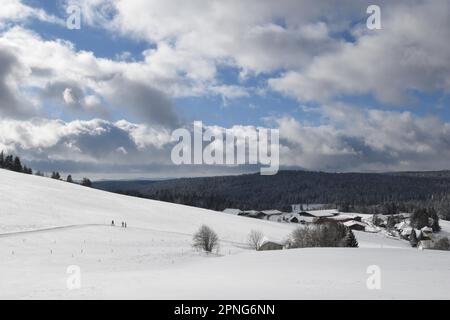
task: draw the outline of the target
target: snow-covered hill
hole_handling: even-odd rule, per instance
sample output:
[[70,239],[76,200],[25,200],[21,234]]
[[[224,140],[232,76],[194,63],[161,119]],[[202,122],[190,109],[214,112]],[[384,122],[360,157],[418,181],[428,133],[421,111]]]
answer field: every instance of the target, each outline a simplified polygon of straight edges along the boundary
[[[293,229],[293,225],[250,219],[202,209],[118,195],[46,178],[26,175],[0,170],[0,298],[98,298],[209,299],[213,298],[240,299],[360,298],[447,298],[450,292],[450,254],[446,252],[412,250],[405,242],[375,234],[357,233],[361,248],[298,249],[269,252],[255,252],[248,249],[245,244],[248,233],[253,229],[260,230],[269,238],[282,241]],[[191,245],[192,235],[201,224],[207,224],[217,232],[221,240],[220,254],[207,256],[192,250]],[[381,272],[381,290],[369,290],[366,285],[367,269],[371,265],[379,265]],[[69,290],[66,284],[68,277],[67,268],[73,265],[79,266],[81,271],[81,288]],[[127,220],[128,228],[110,226],[112,219],[117,224]]]

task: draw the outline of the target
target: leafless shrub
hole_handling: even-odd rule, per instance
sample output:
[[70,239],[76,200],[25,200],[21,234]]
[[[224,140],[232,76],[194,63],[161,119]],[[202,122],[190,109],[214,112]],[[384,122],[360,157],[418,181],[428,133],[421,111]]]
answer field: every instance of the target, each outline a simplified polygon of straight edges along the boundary
[[348,233],[347,228],[343,225],[339,223],[324,223],[326,224],[311,226],[301,227],[294,230],[291,235],[289,243],[290,248],[319,247],[342,247],[346,246],[346,237]]
[[217,249],[219,244],[219,239],[217,234],[209,227],[205,225],[202,225],[198,231],[198,232],[194,234],[193,239],[193,247],[198,249],[203,250],[208,253],[213,251],[216,247]]
[[252,249],[259,250],[260,247],[264,236],[262,232],[256,230],[252,230],[248,236],[247,242]]

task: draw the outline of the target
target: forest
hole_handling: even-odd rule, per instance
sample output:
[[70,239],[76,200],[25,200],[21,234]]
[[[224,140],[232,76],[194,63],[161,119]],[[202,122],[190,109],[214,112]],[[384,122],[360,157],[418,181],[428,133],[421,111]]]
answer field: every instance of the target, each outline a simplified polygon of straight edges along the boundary
[[263,176],[258,173],[235,176],[230,176],[174,179],[162,181],[114,181],[94,183],[94,187],[123,194],[223,211],[226,208],[238,208],[244,210],[256,210],[277,209],[289,212],[291,204],[325,204],[329,207],[336,207],[343,211],[356,211],[360,212],[393,214],[399,211],[411,211],[418,207],[433,207],[443,219],[450,219],[450,175],[447,171],[429,172],[381,173],[335,173],[289,170],[285,170],[273,176]]

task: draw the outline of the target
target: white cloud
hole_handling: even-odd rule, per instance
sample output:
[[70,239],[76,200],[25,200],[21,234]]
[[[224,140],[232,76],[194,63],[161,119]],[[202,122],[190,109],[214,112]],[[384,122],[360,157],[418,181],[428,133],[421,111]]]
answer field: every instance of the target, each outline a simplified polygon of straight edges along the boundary
[[[446,168],[450,154],[450,124],[433,117],[418,118],[407,112],[384,111],[375,109],[363,110],[353,106],[338,104],[321,108],[322,124],[316,125],[307,125],[289,117],[276,119],[276,126],[280,131],[280,160],[282,166],[297,167],[315,170],[351,171],[426,170]],[[78,166],[83,166],[87,172],[91,166],[103,164],[106,166],[119,165],[124,172],[151,166],[161,166],[169,173],[173,167],[170,156],[171,150],[175,143],[171,138],[171,130],[155,126],[131,123],[124,120],[113,122],[103,120],[77,121],[66,122],[59,120],[34,119],[29,121],[4,120],[0,121],[0,149],[18,152],[28,161],[37,161],[67,163],[65,169],[70,171]],[[240,137],[247,136],[250,130],[255,130],[252,126],[233,125],[230,129],[234,135]],[[225,128],[218,126],[207,126],[214,132],[224,132]]]
[[[254,0],[246,1],[184,1],[128,0],[98,1],[83,1],[82,5],[88,16],[87,23],[103,27],[115,32],[149,42],[156,45],[153,56],[162,56],[162,63],[154,62],[159,67],[167,67],[167,56],[171,57],[168,65],[197,76],[197,71],[190,68],[191,63],[204,64],[206,68],[200,68],[203,77],[205,69],[208,76],[215,66],[223,64],[236,66],[246,72],[270,72],[281,68],[300,67],[310,62],[313,57],[323,51],[333,48],[340,43],[330,36],[330,32],[344,29],[342,22],[336,23],[341,17],[349,18],[355,15],[362,6],[356,5],[350,1],[341,1],[340,4],[345,10],[336,10],[334,1],[303,1],[287,0],[279,2]],[[321,22],[320,18],[329,15],[328,23]],[[109,19],[105,20],[105,6]],[[189,57],[190,61],[187,65],[185,57]]]
[[145,53],[148,70],[173,84],[171,94],[177,96],[206,94],[211,86],[218,88],[225,85],[217,80],[218,68],[222,66],[231,66],[240,69],[241,81],[260,73],[271,75],[274,71],[282,75],[267,81],[270,88],[303,101],[332,101],[346,95],[371,95],[383,102],[404,105],[411,102],[411,91],[434,92],[442,90],[448,92],[450,83],[450,70],[448,66],[450,47],[444,39],[450,38],[450,9],[447,1],[379,1],[382,11],[382,31],[370,31],[365,26],[366,10],[370,1],[306,1],[285,0],[279,2],[254,0],[246,1],[199,1],[191,2],[171,0],[167,1],[147,0],[83,1],[83,7],[88,16],[87,22],[127,36],[147,41],[156,47]]
[[[77,50],[74,44],[60,39],[49,40],[21,26],[10,25],[33,17],[51,22],[53,18],[41,10],[29,7],[16,0],[6,0],[0,12],[0,96],[0,147],[24,152],[29,158],[88,163],[106,162],[127,165],[149,163],[168,164],[169,129],[181,125],[171,99],[189,96],[220,95],[226,100],[266,94],[267,90],[259,81],[254,88],[244,81],[260,74],[274,76],[268,82],[269,88],[303,101],[320,102],[317,111],[322,118],[321,125],[307,125],[287,116],[276,121],[282,135],[281,158],[283,164],[314,169],[347,170],[381,170],[446,168],[449,157],[449,124],[433,117],[417,117],[408,112],[370,110],[334,103],[343,96],[372,95],[383,103],[402,104],[410,103],[411,92],[450,92],[450,44],[450,5],[444,1],[381,1],[383,30],[369,32],[363,23],[352,25],[356,21],[364,21],[368,1],[308,1],[287,0],[279,2],[260,0],[238,1],[80,0],[84,23],[107,29],[122,36],[147,41],[150,49],[142,51],[142,61],[136,61],[125,51],[114,59],[99,58],[93,52]],[[37,120],[32,117],[48,117],[45,106],[54,103],[75,117],[101,117],[108,120],[75,121]],[[223,81],[222,67],[238,68],[241,82]],[[116,122],[112,117],[117,111],[131,119]],[[244,132],[243,127],[235,126],[236,132]]]
[[24,4],[19,0],[2,0],[0,14],[0,28],[9,23],[15,23],[23,21],[30,18],[33,18],[51,23],[63,24],[62,20],[52,15],[47,14],[44,10],[34,8]]
[[161,156],[165,151],[161,148],[170,142],[170,132],[159,127],[151,127],[144,125],[132,124],[124,120],[114,123],[97,119],[86,121],[77,120],[69,122],[58,120],[34,119],[29,121],[5,120],[0,121],[0,149],[18,152],[30,160],[54,160],[75,161],[89,163],[131,163],[151,163],[159,157],[152,154],[152,158],[148,158],[152,151],[160,150]]
[[277,120],[280,130],[281,142],[284,146],[281,155],[282,165],[295,166],[318,170],[358,171],[375,170],[429,170],[446,168],[450,153],[450,124],[431,116],[422,118],[416,117],[408,112],[385,111],[373,109],[365,110],[352,106],[338,104],[324,107],[320,109],[323,119],[323,125],[305,125],[292,118],[286,117]]
[[[97,115],[107,116],[108,108],[122,109],[134,116],[149,122],[172,126],[178,123],[178,117],[173,109],[170,97],[175,92],[178,85],[182,86],[181,81],[167,77],[154,71],[150,63],[142,62],[127,62],[98,58],[91,52],[83,51],[76,51],[72,43],[59,40],[44,40],[39,35],[19,27],[14,27],[4,32],[0,37],[0,52],[8,52],[20,72],[15,72],[15,77],[10,79],[12,84],[9,88],[16,93],[23,93],[29,88],[40,89],[41,107],[49,98],[70,108],[65,111],[73,112],[77,115],[81,112]],[[104,98],[105,105],[97,104]],[[28,94],[28,99],[37,98]]]
[[411,105],[411,91],[428,93],[443,91],[450,94],[450,46],[446,40],[450,38],[450,4],[446,1],[426,1],[420,4],[414,3],[402,5],[397,4],[382,6],[382,30],[372,31],[362,28],[353,29],[356,42],[348,43],[335,52],[327,52],[317,57],[305,70],[290,70],[280,77],[269,80],[269,84],[273,89],[295,97],[302,101],[329,101],[345,95],[372,95],[380,101],[398,105]]

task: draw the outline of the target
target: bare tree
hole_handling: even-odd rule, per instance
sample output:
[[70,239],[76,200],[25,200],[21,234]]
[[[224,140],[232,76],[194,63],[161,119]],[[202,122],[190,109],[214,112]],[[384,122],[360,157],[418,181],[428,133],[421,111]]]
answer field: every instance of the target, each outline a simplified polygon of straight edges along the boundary
[[252,230],[248,236],[248,238],[247,240],[249,245],[252,249],[259,250],[260,247],[262,243],[264,236],[262,232],[256,230]]
[[338,223],[324,223],[326,224],[312,226],[300,227],[293,231],[290,237],[289,244],[291,248],[318,247],[344,247],[348,245],[346,237],[348,232],[346,227],[342,224]]
[[205,225],[202,225],[198,231],[198,232],[194,234],[193,239],[193,247],[207,252],[211,252],[216,248],[218,247],[219,243],[219,239],[217,234],[209,227]]

